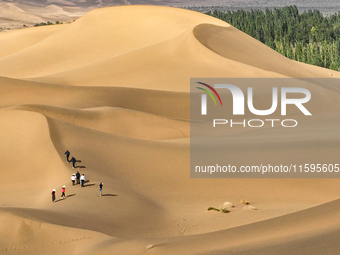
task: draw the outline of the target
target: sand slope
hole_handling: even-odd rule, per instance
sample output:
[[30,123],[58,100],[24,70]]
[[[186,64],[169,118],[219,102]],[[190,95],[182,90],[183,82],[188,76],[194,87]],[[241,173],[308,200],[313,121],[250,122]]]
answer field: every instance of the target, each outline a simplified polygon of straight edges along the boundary
[[[189,81],[190,77],[291,77],[330,78],[339,77],[340,73],[289,60],[224,22],[202,14],[174,8],[147,6],[126,6],[94,10],[72,24],[27,29],[0,33],[0,73],[0,173],[0,225],[0,254],[46,254],[52,250],[58,254],[291,254],[291,248],[298,254],[333,254],[338,248],[340,182],[336,179],[189,179],[190,141]],[[305,150],[311,159],[325,158],[335,163],[339,153],[339,127],[340,91],[337,81],[326,84],[308,83],[303,85],[313,93],[313,100],[308,107],[313,113],[313,118],[302,121],[294,137],[285,129],[259,130],[237,129],[224,138],[230,145],[229,156],[241,161],[240,153],[259,161],[269,157],[280,161],[280,155],[289,156],[291,160],[298,158],[301,150]],[[88,181],[83,188],[71,185],[70,176],[77,171],[84,173]],[[206,211],[209,206],[219,207],[228,200],[236,206],[227,214]],[[79,161],[75,170],[66,160],[64,153],[68,149]],[[246,210],[240,199],[248,199],[258,210]],[[57,203],[51,203],[51,189],[57,189]],[[62,185],[66,185],[66,200],[59,199]],[[99,197],[98,185],[104,181],[104,196]]]

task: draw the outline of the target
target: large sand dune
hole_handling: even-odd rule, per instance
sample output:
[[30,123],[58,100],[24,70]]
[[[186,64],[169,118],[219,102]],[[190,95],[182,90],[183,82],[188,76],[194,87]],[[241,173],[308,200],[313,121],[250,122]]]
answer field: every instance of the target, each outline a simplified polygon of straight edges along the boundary
[[[175,8],[143,6],[127,6],[100,9],[93,11],[71,24],[24,29],[0,34],[0,172],[0,254],[66,254],[336,254],[339,247],[338,240],[340,228],[339,212],[340,182],[336,179],[190,179],[189,167],[190,159],[189,83],[191,77],[265,77],[329,78],[340,77],[340,73],[333,71],[289,60],[226,23],[205,15]],[[261,159],[269,156],[279,158],[278,154],[298,156],[302,148],[313,158],[325,156],[330,160],[336,159],[339,152],[339,88],[336,83],[325,85],[306,83],[306,87],[316,96],[310,107],[315,115],[312,121],[303,121],[295,137],[281,129],[252,131],[239,129],[225,138],[235,149],[232,156],[236,158],[242,153]],[[89,180],[83,188],[71,185],[70,176],[78,169]],[[206,211],[209,206],[218,207],[228,200],[236,205],[229,214]],[[66,162],[64,153],[67,148],[80,161],[75,170]],[[247,199],[260,210],[246,210],[240,199]],[[57,203],[51,203],[51,190],[57,188]],[[66,200],[59,200],[62,185],[66,185]],[[104,181],[104,196],[99,197],[98,184]],[[246,139],[240,144],[237,139],[241,135]]]

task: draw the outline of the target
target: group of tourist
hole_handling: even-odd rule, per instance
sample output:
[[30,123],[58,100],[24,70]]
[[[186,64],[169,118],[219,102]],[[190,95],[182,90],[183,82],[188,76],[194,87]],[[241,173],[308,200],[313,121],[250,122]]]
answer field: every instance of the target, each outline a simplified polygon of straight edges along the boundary
[[[86,180],[86,179],[84,174],[80,175],[79,171],[76,172],[78,173],[73,173],[73,175],[71,177],[72,186],[74,186],[76,184],[80,184],[82,188],[83,186],[84,188],[84,184]],[[67,150],[65,153],[67,162],[70,163],[72,162],[73,170],[76,166],[75,165],[77,161],[73,156],[70,161],[70,158],[69,160],[70,154],[71,153]],[[66,190],[66,185],[62,186],[62,192],[60,200],[66,198],[65,192]],[[56,195],[56,191],[57,190],[53,189],[52,194],[52,202],[55,202]],[[100,196],[102,196],[103,183],[101,182],[98,187],[100,192]]]

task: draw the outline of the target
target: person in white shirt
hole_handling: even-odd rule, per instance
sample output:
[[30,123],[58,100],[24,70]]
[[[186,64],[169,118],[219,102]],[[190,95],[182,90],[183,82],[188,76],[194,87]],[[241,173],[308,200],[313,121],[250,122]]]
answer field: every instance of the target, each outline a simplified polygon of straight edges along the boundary
[[71,177],[72,184],[74,187],[76,178],[75,172]]
[[85,176],[83,173],[82,176],[80,178],[81,183],[81,187],[84,187],[84,185],[86,178],[85,180]]

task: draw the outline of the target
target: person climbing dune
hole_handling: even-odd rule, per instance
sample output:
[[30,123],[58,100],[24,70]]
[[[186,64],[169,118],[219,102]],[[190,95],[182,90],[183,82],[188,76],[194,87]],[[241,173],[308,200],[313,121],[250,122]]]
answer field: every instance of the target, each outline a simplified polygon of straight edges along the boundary
[[103,183],[102,181],[99,185],[100,196],[102,196],[102,193]]
[[65,184],[62,188],[62,190],[61,199],[66,198],[65,193],[65,188],[66,190]]
[[81,178],[80,176],[81,187],[84,187],[84,184],[86,179],[84,174],[82,174]]
[[52,202],[55,202],[55,191],[57,190],[53,189],[52,194]]
[[67,162],[70,163],[69,156],[70,156],[70,152],[68,150],[64,153],[66,156]]
[[77,161],[73,156],[70,161],[71,163],[72,161],[73,170],[75,167],[75,165]]
[[78,170],[76,174],[77,184],[80,184],[80,174]]
[[73,175],[71,177],[72,185],[74,186],[75,185],[76,175],[74,172]]

